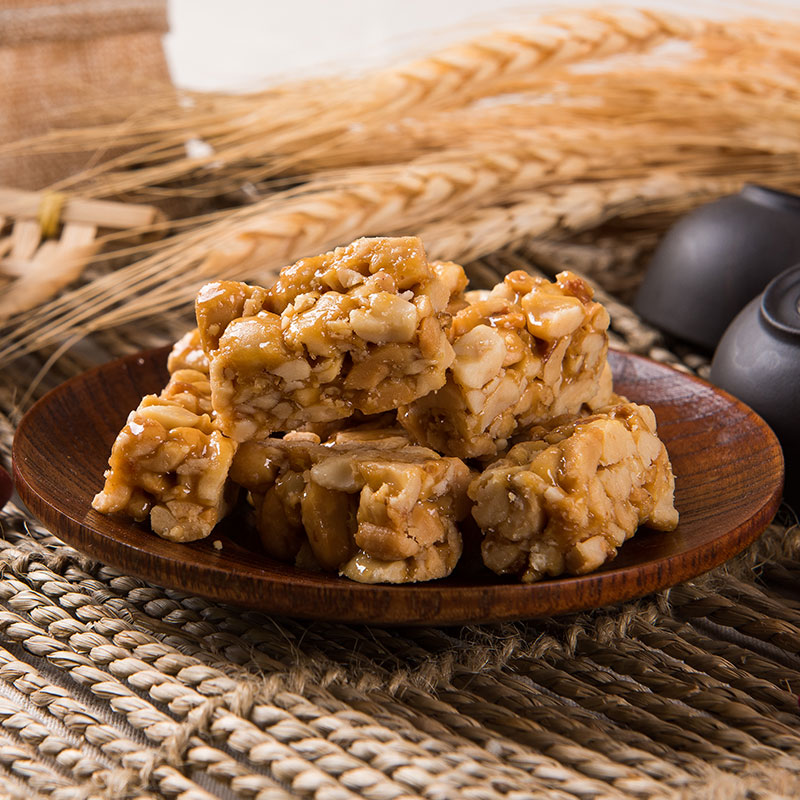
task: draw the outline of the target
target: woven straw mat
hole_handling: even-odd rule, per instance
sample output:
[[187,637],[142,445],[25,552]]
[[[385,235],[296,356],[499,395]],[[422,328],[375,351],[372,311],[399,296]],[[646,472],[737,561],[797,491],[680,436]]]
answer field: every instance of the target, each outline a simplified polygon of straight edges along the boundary
[[[800,797],[800,627],[798,530],[786,506],[759,542],[732,563],[696,580],[632,603],[550,620],[456,628],[389,629],[273,618],[145,583],[80,555],[13,503],[0,519],[0,796],[12,798],[253,798],[275,800],[297,797],[317,800],[427,798],[594,800],[624,798],[759,799]],[[59,358],[32,395],[97,362],[178,338],[189,318],[94,336],[87,346]],[[599,289],[612,314],[614,344],[703,375],[707,360],[675,350],[617,299]],[[7,462],[13,431],[12,410],[48,356],[42,354],[13,363],[0,385],[0,442]],[[532,268],[536,248],[526,244],[469,265],[473,285],[488,284],[511,268]],[[608,291],[615,291],[611,273],[589,276]]]

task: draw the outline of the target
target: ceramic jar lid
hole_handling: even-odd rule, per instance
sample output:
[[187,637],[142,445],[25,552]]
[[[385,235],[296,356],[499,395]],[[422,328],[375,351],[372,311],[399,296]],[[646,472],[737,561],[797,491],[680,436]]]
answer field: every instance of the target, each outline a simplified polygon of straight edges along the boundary
[[800,196],[762,186],[747,185],[738,193],[700,207],[684,217],[668,232],[654,253],[634,303],[634,309],[645,319],[674,336],[712,351],[737,313],[776,275],[800,261]]

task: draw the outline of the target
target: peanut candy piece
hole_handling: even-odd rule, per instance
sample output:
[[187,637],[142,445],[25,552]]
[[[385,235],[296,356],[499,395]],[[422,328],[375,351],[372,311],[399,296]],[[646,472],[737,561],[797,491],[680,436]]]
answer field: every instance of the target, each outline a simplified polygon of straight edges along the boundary
[[568,272],[561,272],[554,283],[515,270],[489,292],[467,292],[465,306],[455,313],[449,333],[455,353],[444,387],[399,409],[398,420],[417,441],[443,453],[463,458],[493,456],[507,447],[509,438],[519,430],[565,414],[573,415],[599,394],[604,402],[610,398],[610,372],[607,362],[609,316],[603,306],[592,300],[592,290],[583,280]]
[[191,369],[208,375],[209,369],[208,359],[202,344],[199,330],[196,328],[188,332],[175,343],[168,357],[167,367],[170,374],[182,369]]
[[443,578],[452,571],[461,553],[461,538],[455,523],[470,513],[466,491],[471,475],[466,465],[458,459],[441,457],[429,449],[408,444],[404,433],[393,430],[380,432],[373,429],[363,434],[338,434],[331,442],[321,443],[314,433],[292,433],[283,438],[241,443],[231,470],[232,480],[250,490],[255,509],[256,524],[266,551],[273,557],[305,565],[313,563],[323,570],[337,571],[355,581],[402,583]]
[[485,534],[481,551],[484,563],[495,572],[518,574],[525,583],[565,573],[576,575],[591,572],[616,555],[617,549],[642,523],[663,531],[676,527],[679,517],[673,505],[674,480],[666,448],[656,435],[655,415],[648,406],[625,402],[599,409],[597,413],[559,425],[534,428],[530,433],[532,440],[515,446],[471,483],[468,494],[475,502],[472,515]]
[[171,374],[169,381],[160,394],[159,399],[170,405],[174,405],[198,415],[207,415],[213,420],[213,413],[210,383],[208,374],[192,369],[178,369]]
[[153,531],[164,538],[174,541],[185,542],[206,537],[227,510],[226,495],[227,477],[236,447],[235,443],[218,431],[212,421],[209,375],[190,369],[177,369],[160,395],[146,395],[132,413],[113,444],[103,490],[94,497],[92,507],[103,514],[121,514],[140,522],[149,516]]
[[206,285],[198,295],[196,307],[200,335],[209,360],[214,405],[222,431],[239,442],[309,425],[349,417],[356,411],[371,415],[396,408],[442,386],[454,353],[444,330],[449,321],[448,305],[467,283],[462,269],[455,264],[428,262],[419,238],[359,239],[350,245],[284,268],[270,291],[233,282],[217,282]]

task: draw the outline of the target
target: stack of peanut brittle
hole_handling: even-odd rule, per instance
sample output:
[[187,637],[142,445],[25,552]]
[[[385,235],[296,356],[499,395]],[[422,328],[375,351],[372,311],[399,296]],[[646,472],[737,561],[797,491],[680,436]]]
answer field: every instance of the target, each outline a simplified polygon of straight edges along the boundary
[[651,410],[614,395],[607,357],[609,316],[583,279],[564,271],[552,283],[517,270],[489,291],[468,291],[464,269],[451,262],[430,262],[418,237],[364,239],[284,268],[271,289],[223,280],[202,287],[196,302],[197,328],[177,342],[168,360],[170,379],[162,394],[145,396],[114,442],[103,489],[92,503],[97,511],[144,520],[163,538],[184,542],[205,538],[236,503],[245,504],[267,555],[302,567],[331,571],[361,582],[406,583],[449,576],[462,554],[461,525],[469,519],[482,531],[482,559],[487,568],[529,582],[564,573],[581,574],[599,568],[641,524],[665,531],[677,526],[671,467]]

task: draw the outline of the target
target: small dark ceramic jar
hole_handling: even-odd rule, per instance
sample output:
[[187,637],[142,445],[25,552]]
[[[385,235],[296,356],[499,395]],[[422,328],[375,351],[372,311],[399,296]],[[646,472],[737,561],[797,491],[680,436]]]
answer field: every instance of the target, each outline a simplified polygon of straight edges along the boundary
[[800,196],[756,185],[746,185],[740,192],[695,209],[671,228],[659,245],[648,268],[634,305],[637,312],[654,325],[680,338],[710,350],[714,349],[726,328],[739,311],[779,273],[800,261]]
[[800,512],[800,264],[787,270],[771,281],[763,293],[754,299],[739,313],[722,338],[713,359],[710,377],[712,382],[740,399],[762,416],[773,429],[781,442],[786,463],[785,498]]

